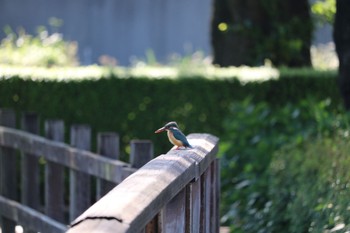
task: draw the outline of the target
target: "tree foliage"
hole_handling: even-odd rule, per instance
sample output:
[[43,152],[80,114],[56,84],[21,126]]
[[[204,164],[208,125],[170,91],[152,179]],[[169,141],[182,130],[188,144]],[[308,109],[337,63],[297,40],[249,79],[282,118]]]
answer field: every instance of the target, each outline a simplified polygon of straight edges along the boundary
[[334,21],[334,16],[336,12],[336,0],[319,0],[312,4],[311,9],[312,12],[316,18],[317,21],[323,24],[323,23],[327,23],[332,24]]
[[263,1],[247,0],[214,0],[214,13],[212,23],[212,42],[214,53],[214,63],[223,66],[231,66],[248,65],[253,66],[263,64],[265,59],[271,60],[273,64],[277,65],[298,66],[311,66],[309,49],[311,44],[313,25],[310,15],[310,8],[307,0],[297,1],[261,0]]
[[46,67],[59,66],[74,66],[78,64],[77,50],[78,48],[76,42],[65,41],[62,34],[55,32],[51,34],[49,32],[45,27],[41,26],[38,29],[37,35],[28,34],[22,27],[16,33],[8,26],[4,28],[6,36],[0,43],[0,64],[28,66],[42,66]]

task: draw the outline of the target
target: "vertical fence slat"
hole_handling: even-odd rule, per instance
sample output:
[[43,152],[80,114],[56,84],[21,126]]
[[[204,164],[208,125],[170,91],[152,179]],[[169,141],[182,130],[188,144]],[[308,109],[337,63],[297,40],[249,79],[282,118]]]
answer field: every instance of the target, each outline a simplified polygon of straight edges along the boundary
[[201,219],[200,228],[200,232],[206,233],[210,233],[210,191],[211,187],[210,186],[210,182],[211,176],[210,169],[207,169],[201,176],[201,211],[200,215]]
[[[53,162],[47,161],[45,168],[45,213],[50,217],[60,222],[64,223],[64,167],[58,164]],[[64,122],[60,120],[46,120],[45,123],[45,136],[49,139],[59,142],[64,142]]]
[[[39,172],[39,163],[38,158],[34,155],[29,154],[25,153],[21,153],[21,202],[25,205],[30,207],[36,210],[40,210],[40,195]],[[39,116],[35,113],[23,113],[21,121],[21,130],[34,134],[39,134]],[[24,227],[24,232],[29,233],[34,233],[33,229],[26,229],[26,226],[22,226]]]
[[215,204],[214,217],[215,218],[214,225],[215,227],[213,232],[219,233],[220,229],[220,204],[219,206],[220,200],[221,185],[220,182],[220,159],[216,158],[213,163],[214,163],[214,171],[215,175],[214,178],[214,182],[215,186],[213,188],[215,191],[215,196],[214,200]]
[[[132,140],[130,143],[130,155],[129,162],[132,168],[140,168],[148,162],[153,159],[154,154],[153,143],[149,140]],[[145,228],[142,232],[144,232],[148,233],[153,232],[151,233],[158,231],[157,228],[159,228],[158,223],[159,216],[156,216],[151,222],[147,224]]]
[[165,233],[184,233],[186,230],[186,188],[181,191],[163,208],[162,213],[162,232]]
[[[90,206],[91,195],[90,192],[91,191],[90,176],[82,172],[71,169],[70,172],[70,221],[73,221],[77,217]],[[85,125],[73,125],[71,129],[70,135],[71,145],[80,149],[90,150],[91,144],[91,130],[89,126]]]
[[185,190],[186,194],[185,192],[185,233],[190,233],[191,231],[191,226],[190,224],[192,223],[191,216],[192,209],[191,202],[191,187],[190,183],[186,185]]
[[212,192],[211,181],[211,170],[209,165],[205,173],[207,173],[206,177],[205,182],[206,183],[204,192],[206,193],[204,199],[206,204],[205,219],[206,224],[205,225],[205,232],[208,233],[212,233],[211,230],[211,215],[210,217],[211,211],[211,196]]
[[217,179],[216,181],[217,171],[216,160],[213,160],[208,169],[210,169],[211,173],[210,182],[211,191],[210,192],[210,232],[214,233],[218,233],[216,229],[217,227],[217,220],[216,215],[219,214],[215,211],[217,211],[217,194],[218,196],[217,189]]
[[[16,151],[10,148],[0,147],[0,195],[18,201],[17,186],[16,160]],[[4,109],[0,109],[0,125],[8,127],[15,128],[16,126],[16,118],[14,110]],[[16,223],[12,220],[0,216],[2,224],[2,232],[14,232]]]
[[197,180],[189,184],[190,192],[189,204],[190,208],[190,220],[189,224],[190,228],[190,233],[199,233],[200,227],[200,219],[201,199],[201,186],[200,179]]
[[[25,153],[21,153],[21,191],[22,189],[21,196],[21,202],[26,205],[38,211],[40,207],[40,192],[39,187],[40,189],[39,180],[39,163],[38,158],[34,155],[29,154]],[[33,134],[39,134],[39,118],[37,114],[33,113],[26,113],[22,115],[21,126],[22,130],[26,131]]]
[[160,224],[161,215],[160,213],[156,215],[146,226],[143,232],[148,233],[162,233],[162,232]]
[[[109,132],[106,132],[98,134],[97,145],[98,148],[97,151],[98,154],[109,158],[118,160],[119,159],[120,149],[119,136],[117,133]],[[114,188],[116,184],[101,179],[97,179],[96,184],[97,184],[96,191],[96,199],[98,200],[112,189]]]
[[133,168],[139,168],[141,167],[151,160],[152,160],[154,152],[153,145],[151,141],[149,140],[132,140],[130,144],[131,148],[130,155],[130,163]]

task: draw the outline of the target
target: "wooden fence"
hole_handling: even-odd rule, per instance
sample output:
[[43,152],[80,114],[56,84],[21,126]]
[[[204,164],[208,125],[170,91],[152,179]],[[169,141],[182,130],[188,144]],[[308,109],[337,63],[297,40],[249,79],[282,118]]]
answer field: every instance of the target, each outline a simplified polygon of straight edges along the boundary
[[[153,154],[153,144],[146,140],[135,140],[131,142],[130,164],[119,161],[119,139],[117,133],[99,133],[97,143],[97,154],[90,152],[91,130],[87,125],[73,125],[70,130],[70,146],[64,143],[64,125],[62,120],[49,120],[44,123],[45,137],[38,136],[40,126],[37,114],[24,114],[21,119],[21,130],[15,129],[16,119],[13,110],[0,110],[0,220],[3,233],[13,232],[16,224],[22,225],[26,232],[42,232],[49,233],[64,232],[73,233],[82,232],[117,233],[121,232],[138,233],[171,233],[192,232],[219,233],[219,196],[220,188],[219,163],[216,157],[218,146],[218,138],[208,134],[192,134],[188,136],[189,141],[196,148],[187,150],[173,150],[152,160]],[[70,228],[65,224],[71,221]],[[91,183],[92,178],[97,181]],[[97,200],[96,204],[90,205]]]
[[212,135],[204,134],[191,134],[187,137],[195,149],[185,150],[171,150],[167,154],[158,156],[127,178],[75,220],[74,220],[68,233],[92,232],[97,233],[197,233],[219,233],[219,227],[219,163],[215,157],[218,147],[218,139]]
[[12,110],[0,109],[0,222],[3,233],[13,233],[16,224],[21,225],[26,232],[40,232],[47,233],[66,232],[68,223],[78,216],[92,204],[153,157],[153,144],[147,140],[135,140],[131,142],[131,149],[130,164],[119,161],[119,134],[109,132],[98,134],[97,147],[97,154],[89,151],[91,146],[91,128],[86,125],[73,125],[70,130],[70,145],[64,143],[64,123],[60,120],[47,120],[44,124],[45,137],[39,136],[40,122],[37,114],[31,113],[23,114],[20,120],[21,124],[21,130],[16,129],[16,116]]

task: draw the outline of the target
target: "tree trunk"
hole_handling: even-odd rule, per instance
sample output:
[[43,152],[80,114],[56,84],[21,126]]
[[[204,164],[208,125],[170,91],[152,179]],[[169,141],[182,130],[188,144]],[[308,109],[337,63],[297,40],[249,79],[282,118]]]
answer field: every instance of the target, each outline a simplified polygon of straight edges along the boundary
[[336,47],[336,51],[339,59],[339,73],[338,82],[341,94],[343,98],[346,110],[350,111],[350,0],[337,0],[336,7],[337,11],[336,12],[334,26],[334,39]]
[[213,63],[222,66],[234,66],[247,65],[254,66],[263,64],[265,59],[270,59],[276,65],[299,66],[310,66],[311,62],[309,49],[311,44],[312,26],[309,10],[308,0],[302,0],[298,1],[290,0],[264,0],[260,1],[252,0],[214,0],[214,9],[212,23],[212,43],[214,59]]

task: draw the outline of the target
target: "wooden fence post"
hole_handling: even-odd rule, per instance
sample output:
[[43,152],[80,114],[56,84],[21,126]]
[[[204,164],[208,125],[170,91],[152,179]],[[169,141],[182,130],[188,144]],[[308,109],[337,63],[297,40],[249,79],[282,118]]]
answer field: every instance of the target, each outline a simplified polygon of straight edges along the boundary
[[[34,155],[23,153],[21,153],[21,170],[20,175],[21,173],[21,202],[25,205],[30,207],[36,210],[39,210],[40,195],[39,188],[40,190],[39,179],[39,162],[38,158]],[[39,134],[39,116],[35,113],[23,113],[21,121],[21,129],[30,133],[35,134]],[[35,231],[28,229],[23,229],[27,233],[34,233]]]
[[154,153],[153,145],[151,141],[149,140],[132,140],[130,144],[131,148],[130,155],[130,163],[133,168],[139,168],[146,164],[148,162],[153,159]]
[[[0,195],[9,198],[13,200],[18,200],[17,187],[18,181],[17,183],[16,160],[16,150],[9,148],[0,147]],[[0,125],[8,127],[15,128],[16,126],[16,120],[15,111],[8,109],[0,109]],[[0,216],[2,224],[2,232],[14,232],[16,223],[12,220]]]
[[[64,167],[58,164],[53,162],[47,161],[45,168],[45,213],[50,217],[62,223],[64,223],[64,176]],[[46,120],[45,123],[45,135],[48,139],[59,142],[64,142],[64,122],[60,120]]]
[[[21,153],[21,196],[21,202],[26,205],[36,210],[39,210],[40,195],[39,188],[40,188],[39,183],[39,163],[38,158],[34,155],[29,154]],[[22,130],[34,134],[39,134],[39,118],[37,114],[33,113],[23,113],[21,121],[21,126]]]
[[[74,220],[77,217],[90,206],[91,196],[90,190],[91,185],[90,180],[90,176],[82,172],[76,171],[72,169],[70,171],[70,222]],[[72,125],[70,135],[71,145],[77,148],[85,150],[90,150],[91,144],[91,128],[86,125]]]
[[[101,155],[109,158],[118,160],[119,158],[120,151],[119,136],[117,133],[109,132],[103,132],[105,133],[100,133],[98,134],[97,153]],[[108,192],[115,187],[116,184],[104,180],[98,179],[97,179],[96,183],[97,181],[96,199],[98,200]]]

